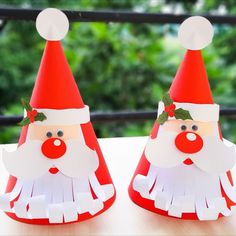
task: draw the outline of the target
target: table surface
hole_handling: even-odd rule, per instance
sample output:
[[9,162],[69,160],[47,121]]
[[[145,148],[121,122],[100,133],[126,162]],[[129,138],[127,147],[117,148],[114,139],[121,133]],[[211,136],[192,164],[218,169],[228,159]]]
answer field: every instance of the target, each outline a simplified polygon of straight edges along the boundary
[[[117,197],[115,203],[106,211],[102,214],[89,220],[73,224],[57,226],[45,226],[29,225],[17,222],[7,217],[4,213],[0,211],[0,235],[76,235],[236,235],[236,213],[235,209],[232,216],[222,218],[216,221],[211,221],[205,222],[185,220],[176,219],[158,215],[148,211],[134,204],[129,198],[127,191],[128,186],[148,137],[134,137],[130,138],[120,138],[98,139],[117,191]],[[2,162],[0,162],[0,193],[3,193],[8,176],[3,166]],[[0,148],[5,147],[12,150],[17,147],[14,143],[9,145],[0,145]]]

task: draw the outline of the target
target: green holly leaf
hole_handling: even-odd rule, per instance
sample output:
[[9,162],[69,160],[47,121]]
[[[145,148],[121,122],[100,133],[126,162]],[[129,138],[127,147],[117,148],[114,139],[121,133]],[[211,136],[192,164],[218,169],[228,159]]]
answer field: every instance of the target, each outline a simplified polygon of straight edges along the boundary
[[45,115],[41,112],[40,113],[39,112],[35,118],[35,121],[42,121],[46,119],[47,119]]
[[165,106],[168,106],[172,104],[173,102],[173,101],[170,97],[169,93],[168,93],[164,94],[164,95],[162,99],[163,102]]
[[18,125],[23,126],[30,124],[30,121],[28,117],[25,117],[22,121],[18,123]]
[[190,114],[189,111],[185,110],[181,108],[177,109],[174,111],[174,115],[176,119],[180,119],[185,120],[189,119],[193,120],[193,119]]
[[168,113],[164,111],[159,115],[158,119],[157,117],[157,122],[161,125],[165,123],[168,119]]
[[22,98],[21,101],[22,104],[26,111],[32,111],[32,108],[27,100]]

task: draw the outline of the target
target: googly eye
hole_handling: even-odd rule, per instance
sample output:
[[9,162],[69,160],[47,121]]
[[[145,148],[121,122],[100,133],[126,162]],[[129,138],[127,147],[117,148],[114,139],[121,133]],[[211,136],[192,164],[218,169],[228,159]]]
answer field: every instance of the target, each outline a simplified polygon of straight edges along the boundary
[[185,125],[181,125],[181,130],[183,131],[187,130],[187,126]]
[[192,128],[193,131],[197,131],[198,130],[198,126],[197,125],[193,125]]
[[52,137],[52,132],[48,131],[46,134],[47,137],[50,138]]
[[58,137],[62,137],[64,135],[63,131],[59,130],[57,133],[57,135]]

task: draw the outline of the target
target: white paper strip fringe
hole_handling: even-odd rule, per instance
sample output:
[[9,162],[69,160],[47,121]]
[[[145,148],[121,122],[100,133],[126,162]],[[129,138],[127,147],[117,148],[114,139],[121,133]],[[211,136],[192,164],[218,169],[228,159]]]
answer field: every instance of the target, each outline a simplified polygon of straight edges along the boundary
[[[71,178],[66,176],[59,172],[53,175],[49,173],[33,181],[23,181],[17,180],[12,192],[4,194],[0,197],[0,209],[6,212],[14,212],[19,218],[30,219],[47,219],[48,217],[50,223],[60,223],[77,221],[80,214],[87,213],[94,215],[103,209],[105,201],[112,197],[114,194],[114,186],[111,184],[101,185],[98,180],[95,173],[88,177]],[[19,196],[19,198],[14,203],[13,209],[10,205],[11,202]],[[90,189],[92,188],[96,196],[95,200]]]
[[231,210],[227,206],[226,201],[221,192],[221,184],[227,196],[234,202],[236,202],[236,188],[231,185],[226,173],[220,176],[207,173],[201,170],[194,165],[188,166],[183,164],[173,168],[161,168],[150,166],[147,176],[137,175],[134,180],[133,185],[134,190],[138,191],[143,198],[149,199],[153,200],[154,206],[157,208],[168,212],[168,215],[181,218],[183,213],[196,213],[199,220],[214,220],[218,218],[220,213],[226,216],[231,215]]

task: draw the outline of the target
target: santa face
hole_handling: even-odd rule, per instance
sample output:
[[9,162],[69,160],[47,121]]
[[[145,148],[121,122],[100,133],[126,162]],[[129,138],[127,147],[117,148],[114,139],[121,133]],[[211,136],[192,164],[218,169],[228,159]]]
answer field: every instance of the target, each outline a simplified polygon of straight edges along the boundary
[[210,220],[217,219],[220,213],[224,215],[230,215],[230,210],[227,206],[225,198],[222,196],[221,187],[222,186],[226,194],[231,194],[231,200],[236,200],[236,194],[232,194],[233,187],[227,176],[227,172],[235,165],[235,148],[232,146],[228,146],[220,139],[217,122],[198,122],[190,120],[185,121],[179,120],[171,120],[159,127],[157,136],[153,139],[150,138],[144,152],[147,159],[150,163],[150,167],[146,176],[138,174],[134,179],[133,184],[133,188],[144,198],[153,200],[154,207],[168,212],[168,215],[182,218],[182,213],[196,213],[199,220]]
[[[80,125],[54,126],[43,126],[31,124],[29,126],[26,141],[14,152],[8,152],[4,151],[3,156],[4,163],[9,173],[18,179],[11,193],[8,193],[0,197],[0,208],[8,212],[14,212],[18,218],[33,219],[48,218],[50,223],[59,223],[75,221],[78,219],[78,214],[82,214],[87,212],[93,215],[103,209],[104,205],[103,203],[114,195],[114,188],[112,184],[100,185],[95,173],[99,164],[99,159],[95,150],[93,150],[86,145]],[[17,198],[12,209],[10,203]],[[93,195],[91,189],[93,190]]]
[[[19,147],[16,151],[11,153],[5,152],[3,154],[3,159],[6,167],[10,174],[18,178],[25,179],[33,179],[42,175],[49,171],[53,174],[59,170],[64,174],[71,177],[87,176],[95,171],[98,166],[98,158],[96,152],[88,147],[85,143],[81,129],[79,125],[63,126],[44,126],[30,125],[26,142]],[[19,168],[20,165],[23,168]]]
[[163,126],[160,126],[157,137],[149,140],[145,149],[145,156],[152,165],[163,168],[169,168],[177,166],[183,163],[187,165],[195,164],[200,169],[209,173],[218,174],[223,173],[231,169],[235,162],[235,151],[234,147],[227,147],[222,141],[219,136],[218,126],[217,122],[198,122],[190,120],[185,121],[177,120],[171,120],[166,122]]

